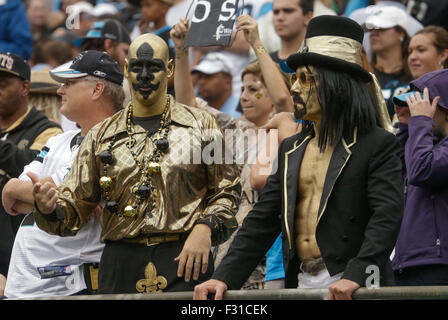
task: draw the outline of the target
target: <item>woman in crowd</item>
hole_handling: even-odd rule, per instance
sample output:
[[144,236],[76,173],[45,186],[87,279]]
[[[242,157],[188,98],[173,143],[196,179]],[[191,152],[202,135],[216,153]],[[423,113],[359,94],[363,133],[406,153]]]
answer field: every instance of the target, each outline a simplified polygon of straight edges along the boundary
[[[448,31],[441,27],[437,26],[428,26],[418,32],[411,38],[408,53],[408,66],[413,79],[417,79],[427,73],[440,70],[446,68],[448,64]],[[409,91],[409,85],[405,85],[395,90],[394,97]],[[408,108],[399,108],[395,107],[396,114],[393,122],[397,123],[400,115],[399,113],[408,112]]]
[[409,36],[405,29],[407,25],[407,16],[405,12],[395,7],[386,6],[381,8],[381,10],[366,18],[365,25],[366,29],[370,32],[370,42],[372,54],[371,64],[382,89],[384,97],[386,101],[390,117],[393,118],[394,110],[392,100],[394,93],[397,88],[408,84],[412,79],[411,75],[408,69],[407,62]]
[[[240,226],[245,217],[257,200],[257,192],[250,187],[250,169],[255,160],[258,150],[265,147],[269,150],[270,142],[277,144],[277,136],[266,136],[266,140],[251,145],[251,134],[257,138],[261,136],[257,133],[259,128],[263,127],[277,110],[293,110],[292,100],[289,91],[289,77],[283,74],[264,49],[259,38],[256,21],[247,15],[239,16],[237,24],[238,30],[243,31],[245,37],[256,53],[258,60],[245,68],[242,74],[242,89],[240,101],[244,115],[237,119],[228,120],[229,116],[213,108],[204,106],[204,102],[194,96],[194,90],[190,75],[188,50],[184,48],[184,40],[188,32],[188,21],[184,18],[173,28],[171,35],[176,47],[175,89],[177,101],[187,104],[203,108],[215,115],[222,129],[241,129],[241,135],[235,137],[236,141],[230,140],[231,148],[244,147],[243,159],[235,159],[238,161],[245,160],[241,168],[241,176],[242,194],[240,207],[236,217]],[[258,289],[263,287],[265,273],[263,263],[260,264],[243,287],[243,289]],[[217,267],[228,250],[236,231],[228,241],[215,249],[215,267]],[[276,155],[277,145],[271,147],[274,152],[267,152],[266,162],[272,162]]]
[[428,26],[418,32],[411,38],[408,51],[408,66],[413,79],[417,79],[421,76],[429,72],[440,70],[447,67],[448,63],[448,31],[441,27],[437,26]]

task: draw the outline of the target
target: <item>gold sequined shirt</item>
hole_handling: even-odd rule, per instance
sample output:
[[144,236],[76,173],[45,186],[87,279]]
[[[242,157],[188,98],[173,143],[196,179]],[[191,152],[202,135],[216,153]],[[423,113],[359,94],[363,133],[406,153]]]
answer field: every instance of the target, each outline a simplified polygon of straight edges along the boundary
[[[218,222],[219,236],[215,241],[219,243],[226,240],[237,227],[236,216],[241,189],[238,169],[234,163],[228,164],[225,159],[222,133],[213,117],[206,112],[177,103],[171,97],[171,103],[167,118],[171,123],[168,135],[169,148],[160,161],[161,171],[156,177],[156,205],[149,220],[145,222],[145,213],[150,200],[146,199],[138,206],[136,215],[132,217],[121,216],[104,209],[101,216],[102,230],[101,241],[129,239],[144,235],[154,235],[172,233],[184,233],[190,231],[198,220],[203,219]],[[100,153],[107,150],[114,136],[118,135],[111,151],[115,162],[107,167],[107,175],[113,179],[109,198],[118,204],[118,209],[121,213],[126,205],[135,205],[137,200],[132,190],[140,185],[143,177],[126,144],[128,137],[126,126],[127,107],[91,129],[84,139],[70,172],[58,188],[59,198],[57,203],[62,214],[58,219],[44,215],[35,210],[35,220],[39,227],[50,233],[62,235],[74,234],[87,223],[93,210],[105,198],[98,181],[104,174],[104,167],[99,157]],[[143,127],[134,124],[135,144],[132,151],[140,157],[152,153],[156,147]]]

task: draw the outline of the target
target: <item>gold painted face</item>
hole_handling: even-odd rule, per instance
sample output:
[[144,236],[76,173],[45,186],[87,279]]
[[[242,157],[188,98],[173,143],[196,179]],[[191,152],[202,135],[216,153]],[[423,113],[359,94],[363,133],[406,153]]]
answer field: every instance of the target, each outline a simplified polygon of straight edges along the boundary
[[295,80],[291,88],[291,92],[294,102],[294,107],[298,112],[301,119],[315,122],[319,122],[321,118],[321,108],[317,93],[317,87],[318,83],[317,74],[312,66],[307,67],[305,66],[297,69],[296,73],[293,79]]
[[166,94],[168,77],[172,76],[173,70],[172,61],[168,61],[169,57],[169,53],[168,48],[164,40],[159,37],[152,34],[144,34],[135,39],[130,45],[128,55],[125,66],[125,75],[128,80],[133,99],[136,99],[141,105],[148,105],[153,103]]

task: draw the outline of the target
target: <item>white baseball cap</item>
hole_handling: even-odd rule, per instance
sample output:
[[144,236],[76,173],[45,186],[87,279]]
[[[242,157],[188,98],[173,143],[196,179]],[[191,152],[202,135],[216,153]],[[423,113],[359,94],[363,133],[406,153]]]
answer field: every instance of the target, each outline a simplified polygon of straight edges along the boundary
[[367,18],[364,24],[365,29],[369,30],[378,29],[388,29],[397,26],[399,26],[408,31],[408,17],[407,13],[403,10],[397,7],[393,6],[381,6],[371,13]]
[[220,72],[224,72],[232,75],[231,65],[228,60],[226,56],[219,52],[212,52],[207,54],[201,59],[199,64],[192,69],[192,73],[196,72],[200,72],[206,74],[214,74]]
[[99,4],[98,4],[94,7],[93,8],[90,13],[91,13],[92,16],[99,17],[103,15],[114,15],[118,14],[119,11],[118,10],[113,4],[109,3],[101,3]]

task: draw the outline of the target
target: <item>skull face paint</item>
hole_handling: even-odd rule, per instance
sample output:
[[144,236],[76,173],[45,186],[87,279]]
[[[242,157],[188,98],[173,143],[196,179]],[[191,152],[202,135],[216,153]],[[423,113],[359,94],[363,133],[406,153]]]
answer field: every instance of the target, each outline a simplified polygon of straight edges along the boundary
[[136,58],[131,58],[129,62],[129,73],[132,87],[135,92],[139,92],[142,97],[146,100],[151,94],[159,89],[160,84],[164,77],[166,78],[166,67],[163,60],[154,57],[154,49],[149,43],[145,42],[138,47],[136,54]]

